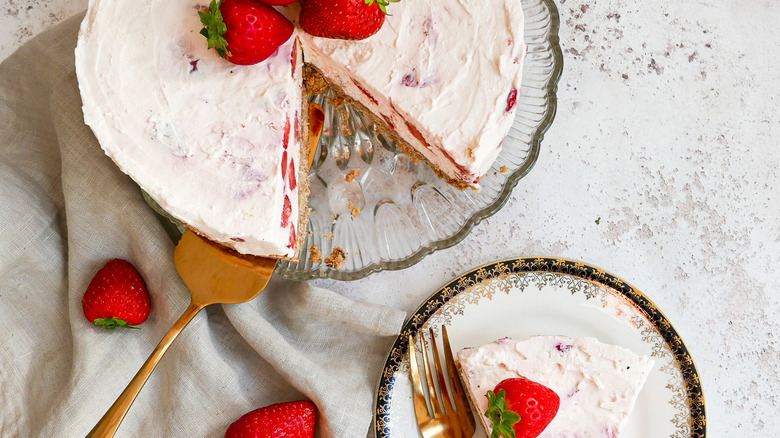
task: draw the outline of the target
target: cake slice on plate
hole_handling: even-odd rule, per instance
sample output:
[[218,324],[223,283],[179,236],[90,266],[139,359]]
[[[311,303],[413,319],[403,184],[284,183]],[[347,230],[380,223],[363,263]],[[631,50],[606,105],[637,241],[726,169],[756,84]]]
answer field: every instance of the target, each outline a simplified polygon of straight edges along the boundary
[[617,437],[628,420],[637,398],[654,363],[651,359],[636,354],[623,347],[606,344],[592,338],[575,339],[562,336],[537,336],[518,340],[506,338],[475,348],[467,348],[458,352],[458,367],[471,402],[488,434],[493,430],[485,414],[488,408],[487,392],[506,379],[523,377],[552,389],[560,399],[560,405],[556,416],[539,437],[545,438],[566,437]]

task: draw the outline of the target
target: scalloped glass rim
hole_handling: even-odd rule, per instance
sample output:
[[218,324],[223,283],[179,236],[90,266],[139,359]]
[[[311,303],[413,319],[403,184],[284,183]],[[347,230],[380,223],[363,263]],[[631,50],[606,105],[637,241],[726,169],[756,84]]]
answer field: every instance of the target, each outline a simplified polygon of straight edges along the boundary
[[[484,219],[496,213],[507,201],[512,190],[517,184],[531,169],[537,160],[544,135],[551,125],[557,110],[557,88],[563,67],[563,58],[559,43],[558,33],[560,24],[558,9],[552,0],[539,0],[529,7],[541,6],[546,8],[549,22],[545,24],[548,30],[543,42],[550,46],[547,50],[552,58],[552,70],[545,86],[547,107],[545,111],[545,115],[537,125],[529,144],[530,150],[525,162],[507,177],[499,194],[491,204],[473,214],[465,223],[460,230],[450,237],[427,244],[411,255],[401,260],[380,261],[374,262],[354,271],[341,271],[330,268],[319,268],[302,271],[290,262],[280,262],[276,270],[276,274],[292,280],[304,280],[328,278],[338,280],[357,280],[382,270],[398,270],[407,268],[419,262],[426,256],[438,250],[448,248],[462,241],[474,227]],[[301,253],[301,263],[305,261],[309,254]],[[527,0],[523,0],[524,10],[527,16],[526,4]]]

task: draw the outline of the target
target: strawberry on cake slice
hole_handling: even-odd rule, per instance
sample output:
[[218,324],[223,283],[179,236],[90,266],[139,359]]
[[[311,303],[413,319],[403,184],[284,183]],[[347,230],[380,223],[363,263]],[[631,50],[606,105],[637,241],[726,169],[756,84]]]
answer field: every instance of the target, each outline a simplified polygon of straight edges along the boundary
[[[516,423],[524,428],[533,427],[536,434],[520,435],[547,438],[576,436],[584,438],[617,437],[625,425],[654,362],[647,357],[638,355],[622,347],[603,343],[593,338],[575,339],[563,336],[537,336],[518,340],[506,338],[475,348],[467,348],[458,352],[458,367],[470,400],[489,436],[494,429],[495,419],[502,417],[496,413],[496,406],[516,406],[514,412],[531,424]],[[525,393],[537,394],[530,403],[527,396],[519,401],[515,400]],[[494,400],[504,388],[506,400],[499,403]],[[547,394],[535,385],[548,388],[554,394]],[[503,418],[517,419],[512,415],[503,414]]]

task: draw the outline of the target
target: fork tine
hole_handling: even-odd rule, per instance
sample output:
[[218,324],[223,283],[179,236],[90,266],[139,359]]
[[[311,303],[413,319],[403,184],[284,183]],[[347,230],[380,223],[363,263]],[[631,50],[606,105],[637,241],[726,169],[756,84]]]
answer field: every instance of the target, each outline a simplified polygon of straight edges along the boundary
[[444,369],[441,364],[439,352],[433,328],[429,328],[435,365],[437,371],[438,379],[445,415],[452,413],[455,411],[451,402],[444,373]]
[[457,371],[450,344],[447,331],[446,326],[442,326],[442,331],[445,354],[445,360],[450,378],[453,395],[453,402],[456,406],[456,410],[459,411],[463,408],[471,409],[466,401],[462,407],[459,402],[468,400]]
[[423,350],[423,364],[424,364],[429,396],[433,413],[432,417],[437,418],[444,415],[437,395],[433,378],[433,374],[430,361],[428,357],[428,348],[426,347],[424,335],[420,334]]
[[419,372],[418,363],[416,355],[416,348],[414,339],[410,334],[409,339],[409,360],[412,379],[413,393],[414,404],[417,418],[421,421],[430,421],[431,419],[430,413],[422,387],[421,377]]

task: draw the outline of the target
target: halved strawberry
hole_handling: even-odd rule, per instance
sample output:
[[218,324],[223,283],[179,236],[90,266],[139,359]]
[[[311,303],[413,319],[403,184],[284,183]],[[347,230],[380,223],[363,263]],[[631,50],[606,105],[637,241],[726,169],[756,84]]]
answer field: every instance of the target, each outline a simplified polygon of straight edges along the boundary
[[295,172],[295,168],[294,161],[290,159],[289,168],[289,178],[288,183],[290,190],[295,190],[297,186],[297,178]]
[[291,224],[290,235],[289,242],[287,246],[289,248],[294,248],[297,242],[297,232],[296,234],[295,224]]
[[312,35],[321,37],[352,40],[365,39],[379,31],[385,20],[386,8],[391,2],[395,2],[399,0],[301,0],[301,12],[298,20],[303,30]]
[[287,18],[272,7],[257,0],[212,0],[208,11],[200,11],[199,15],[204,27],[200,33],[208,39],[208,48],[215,48],[220,56],[235,64],[248,65],[260,62],[271,56],[277,49],[289,39],[293,32],[294,26]]
[[290,217],[292,213],[292,205],[288,196],[285,194],[282,216],[281,225],[283,228],[288,226],[290,222]]

